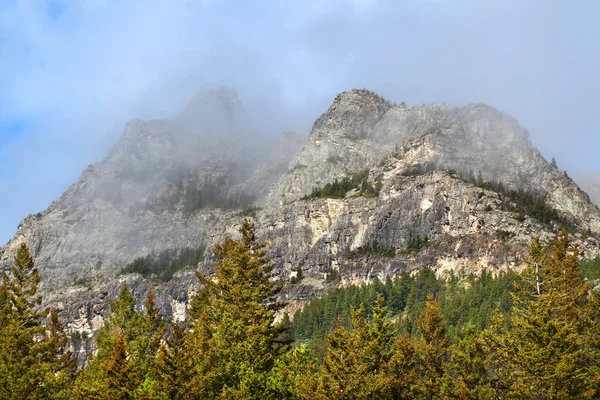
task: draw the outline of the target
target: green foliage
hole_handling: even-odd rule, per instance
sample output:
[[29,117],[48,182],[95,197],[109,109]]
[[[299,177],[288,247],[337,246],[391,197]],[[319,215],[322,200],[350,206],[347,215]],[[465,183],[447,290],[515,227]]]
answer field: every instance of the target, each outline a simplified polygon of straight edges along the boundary
[[387,309],[383,305],[383,299],[381,295],[377,297],[371,320],[364,317],[364,308],[352,310],[352,316],[349,328],[340,325],[327,337],[328,351],[322,361],[321,369],[317,378],[317,388],[314,394],[317,398],[338,399],[355,399],[386,398],[392,395],[394,376],[386,371],[392,358],[395,341],[395,333],[391,321],[386,318]]
[[347,177],[346,177],[339,181],[337,179],[321,188],[313,188],[311,194],[305,196],[301,199],[306,200],[321,198],[344,198],[347,192],[354,189],[358,190],[357,195],[367,197],[378,197],[381,187],[381,182],[377,181],[374,185],[368,181],[369,170],[365,170]]
[[40,277],[26,244],[20,244],[10,274],[3,272],[0,287],[0,399],[30,399],[63,398],[75,374],[76,361],[67,348],[67,338],[62,325],[59,320],[56,310],[39,310],[42,300],[37,294]]
[[429,164],[414,164],[407,167],[403,174],[403,176],[417,176],[424,175],[431,172],[435,171],[437,168],[436,164],[431,163],[427,163]]
[[[532,245],[530,267],[536,267],[532,273],[539,277],[541,285],[521,285],[521,296],[507,324],[503,323],[505,318],[498,317],[486,335],[487,341],[494,354],[500,391],[507,398],[532,399],[588,399],[597,398],[598,370],[596,362],[599,350],[592,339],[594,335],[588,330],[593,320],[590,316],[595,308],[593,301],[595,295],[591,294],[578,272],[579,256],[577,247],[572,244],[567,234],[563,233],[555,238],[551,245],[539,252],[533,248],[540,248],[535,241]],[[598,329],[598,324],[592,330]]]
[[497,230],[496,232],[498,236],[504,240],[508,240],[514,237],[516,233],[504,230]]
[[98,350],[97,355],[90,360],[87,367],[78,378],[76,387],[73,392],[73,397],[84,398],[111,399],[132,399],[138,397],[143,393],[150,394],[149,390],[158,387],[155,364],[165,329],[165,325],[155,305],[154,295],[152,289],[148,290],[144,312],[136,312],[136,305],[137,301],[124,283],[118,297],[110,305],[110,311],[105,325],[98,334],[97,343]]
[[597,257],[593,259],[584,259],[580,261],[579,266],[579,271],[582,277],[590,281],[595,281],[600,279],[600,257]]
[[[214,279],[198,274],[202,287],[192,301],[187,332],[181,325],[172,325],[169,335],[150,289],[142,311],[136,310],[137,300],[125,285],[110,306],[110,313],[98,335],[97,352],[73,384],[76,362],[67,350],[67,341],[56,311],[37,312],[41,300],[36,296],[39,279],[26,245],[20,247],[11,274],[3,273],[0,291],[0,398],[63,399],[67,398],[94,399],[317,399],[597,399],[600,385],[600,293],[590,289],[579,271],[584,271],[588,279],[598,272],[599,259],[580,261],[579,251],[565,231],[548,244],[534,238],[526,258],[527,268],[519,275],[510,272],[439,280],[430,268],[411,275],[406,271],[382,282],[376,277],[370,285],[342,287],[308,303],[291,321],[286,313],[278,323],[275,315],[284,307],[278,300],[280,285],[272,279],[273,265],[266,256],[265,245],[256,241],[254,227],[247,220],[242,224],[240,240],[226,239],[216,250],[216,270]],[[294,338],[299,347],[288,347]]]
[[262,208],[257,206],[253,206],[251,205],[242,210],[238,215],[238,216],[243,217],[251,217],[255,218],[258,211],[262,210]]
[[337,269],[333,269],[333,267],[330,272],[327,275],[326,279],[326,283],[330,284],[331,283],[337,282],[339,279],[339,272]]
[[377,240],[373,239],[363,245],[347,253],[348,258],[357,258],[361,256],[368,255],[377,255],[385,257],[394,257],[396,253],[395,248],[391,247],[380,244]]
[[299,342],[313,343],[315,351],[319,352],[318,347],[319,343],[333,327],[339,317],[344,324],[349,320],[351,308],[365,307],[365,312],[370,315],[377,295],[382,295],[390,317],[397,314],[402,316],[401,330],[412,335],[417,335],[416,319],[423,313],[428,294],[432,294],[437,298],[442,311],[448,321],[447,329],[450,337],[455,338],[468,323],[480,330],[487,328],[494,310],[499,310],[503,313],[509,313],[513,304],[512,294],[518,275],[511,272],[501,273],[495,277],[485,272],[479,276],[472,275],[465,277],[459,285],[457,277],[439,281],[431,269],[423,269],[413,277],[407,271],[392,279],[388,277],[383,284],[377,277],[371,285],[353,286],[336,289],[321,298],[313,300],[293,316],[294,339]]
[[137,258],[132,262],[124,267],[121,271],[122,274],[131,273],[139,273],[145,277],[156,276],[158,280],[165,282],[171,280],[174,273],[188,266],[195,266],[204,259],[204,254],[207,246],[203,243],[199,247],[195,248],[186,247],[181,249],[173,250],[165,250],[156,255],[152,254],[145,257],[141,257]]
[[186,356],[191,361],[190,370],[192,374],[186,388],[188,396],[192,398],[265,398],[269,390],[268,379],[279,355],[288,345],[280,339],[288,328],[284,323],[275,323],[276,312],[285,306],[276,300],[280,289],[279,284],[269,279],[274,266],[266,256],[265,244],[256,241],[254,226],[245,219],[240,230],[241,238],[237,240],[228,238],[214,250],[217,258],[214,279],[196,273],[203,287],[192,300],[190,312],[192,317],[191,328],[186,338],[187,344]]
[[235,168],[231,167],[226,173],[214,176],[209,176],[202,179],[196,172],[185,166],[180,166],[167,172],[167,179],[175,188],[177,196],[172,196],[172,200],[165,205],[171,207],[181,204],[183,212],[190,214],[202,209],[211,208],[236,209],[243,209],[252,205],[255,199],[253,195],[241,190],[235,191],[230,190],[231,186],[241,179],[239,172]]
[[430,247],[435,244],[429,240],[428,236],[425,235],[424,237],[416,236],[411,234],[408,240],[406,249],[402,250],[402,254],[409,254],[413,252],[419,252],[423,248]]
[[303,274],[302,268],[300,267],[297,268],[292,271],[296,271],[296,275],[291,278],[290,281],[291,284],[296,284],[302,281],[304,277]]
[[576,227],[572,222],[559,215],[557,211],[548,204],[545,197],[522,189],[515,190],[506,188],[501,182],[484,181],[479,172],[477,178],[470,172],[464,180],[481,188],[493,191],[499,194],[501,201],[500,208],[505,211],[514,212],[518,221],[523,222],[525,214],[541,223],[547,225],[554,223],[563,228],[575,229]]

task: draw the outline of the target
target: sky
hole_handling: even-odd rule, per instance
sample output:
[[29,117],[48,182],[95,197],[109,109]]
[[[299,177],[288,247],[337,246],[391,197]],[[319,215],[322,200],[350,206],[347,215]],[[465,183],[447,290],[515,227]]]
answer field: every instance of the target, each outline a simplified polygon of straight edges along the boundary
[[599,1],[509,0],[273,0],[255,1],[181,0],[0,0],[0,244],[8,241],[25,215],[42,211],[68,187],[88,164],[100,161],[121,134],[126,120],[168,118],[177,115],[200,88],[222,86],[234,87],[246,109],[254,113],[267,133],[292,129],[308,131],[316,118],[325,111],[337,93],[355,88],[370,88],[392,101],[411,106],[434,103],[461,106],[471,103],[486,103],[514,116],[529,132],[532,141],[547,159],[555,157],[560,167],[571,173],[600,172],[598,114],[600,86],[600,24],[596,23],[600,10]]

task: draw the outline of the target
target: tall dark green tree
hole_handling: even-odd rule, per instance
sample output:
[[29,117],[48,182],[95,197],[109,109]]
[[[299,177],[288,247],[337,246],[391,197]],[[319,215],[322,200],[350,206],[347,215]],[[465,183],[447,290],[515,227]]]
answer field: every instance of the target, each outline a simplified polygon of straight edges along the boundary
[[136,300],[124,282],[118,297],[110,305],[110,311],[105,326],[100,330],[97,340],[98,351],[80,377],[77,383],[75,394],[83,398],[111,399],[158,398],[160,391],[159,377],[157,376],[155,364],[164,330],[164,324],[155,305],[153,290],[148,291],[144,312],[140,313],[136,311]]
[[274,266],[266,256],[266,245],[257,241],[255,235],[255,226],[245,219],[240,229],[241,238],[235,240],[229,237],[214,250],[217,258],[214,278],[210,278],[198,273],[202,288],[192,301],[190,313],[192,317],[191,328],[186,338],[193,374],[187,387],[188,394],[195,398],[265,398],[267,389],[267,378],[278,356],[284,351],[286,346],[280,342],[281,335],[289,327],[275,322],[276,312],[285,306],[276,299],[280,288],[279,284],[271,279],[271,272]]
[[[40,277],[26,244],[20,244],[10,274],[3,273],[0,289],[0,398],[12,399],[21,398],[64,398],[66,389],[75,373],[75,361],[66,348],[67,340],[55,310],[40,310],[42,299],[37,294]],[[44,320],[49,316],[49,323],[44,326]]]
[[[579,262],[579,252],[577,247],[573,245],[567,233],[563,232],[555,238],[550,247],[550,253],[545,257],[543,269],[537,269],[544,272],[539,292],[536,285],[532,285],[528,297],[515,308],[508,324],[503,324],[501,320],[493,326],[487,337],[497,353],[499,385],[506,398],[531,399],[586,399],[597,398],[597,387],[592,383],[597,382],[596,372],[591,358],[592,354],[587,347],[585,331],[590,321],[590,300],[589,289],[582,280],[577,269]],[[540,259],[534,256],[537,244],[533,242],[531,260]],[[529,264],[528,269],[535,269],[535,265]]]

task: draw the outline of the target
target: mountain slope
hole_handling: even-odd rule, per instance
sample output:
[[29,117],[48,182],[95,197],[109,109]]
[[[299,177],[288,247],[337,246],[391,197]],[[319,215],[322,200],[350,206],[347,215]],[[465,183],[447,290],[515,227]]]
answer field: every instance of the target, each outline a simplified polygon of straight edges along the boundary
[[[0,260],[7,267],[17,245],[23,241],[30,245],[42,275],[42,290],[47,303],[60,305],[69,331],[90,335],[100,327],[109,302],[125,278],[137,297],[142,297],[149,284],[156,285],[157,299],[164,312],[176,319],[184,318],[187,301],[197,286],[192,270],[212,271],[211,248],[227,234],[233,234],[245,215],[256,221],[259,239],[268,241],[277,277],[287,282],[302,269],[304,279],[286,286],[281,296],[291,301],[290,309],[338,284],[356,283],[427,266],[442,274],[451,270],[457,273],[522,267],[526,246],[534,236],[550,237],[565,222],[575,230],[583,253],[590,258],[599,254],[600,212],[576,184],[546,162],[514,119],[483,104],[450,109],[439,105],[409,108],[402,104],[396,105],[367,90],[354,90],[338,95],[327,112],[317,119],[309,136],[287,132],[276,142],[254,144],[244,130],[246,124],[241,103],[230,89],[203,91],[177,119],[165,121],[131,121],[122,137],[102,162],[87,168],[78,180],[45,211],[23,219],[14,238],[0,250]],[[178,273],[168,282],[157,282],[137,274],[120,275],[121,268],[135,259],[162,251],[198,246],[203,241],[208,247],[204,262]],[[553,217],[544,221],[519,209],[516,189],[528,190]],[[309,198],[314,189],[359,173],[360,179],[332,198]],[[486,181],[499,181],[502,185],[482,185]]]

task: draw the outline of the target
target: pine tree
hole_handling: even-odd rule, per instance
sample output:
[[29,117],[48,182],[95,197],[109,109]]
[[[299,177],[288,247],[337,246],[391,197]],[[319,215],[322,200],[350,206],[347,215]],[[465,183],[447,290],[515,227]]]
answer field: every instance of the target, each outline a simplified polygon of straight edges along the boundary
[[110,305],[110,311],[105,326],[100,330],[97,340],[98,351],[95,357],[91,359],[86,369],[80,377],[75,391],[77,395],[86,398],[110,399],[109,395],[119,399],[140,398],[159,398],[160,386],[155,364],[164,330],[164,324],[155,305],[153,290],[148,291],[145,307],[145,313],[138,313],[135,308],[137,301],[124,282],[118,297]]
[[160,348],[158,354],[155,369],[161,389],[161,392],[169,399],[175,400],[186,399],[186,386],[190,378],[189,360],[186,357],[184,334],[184,329],[182,325],[175,324],[171,326],[171,335]]
[[[0,398],[59,398],[70,383],[75,372],[75,363],[70,353],[66,349],[66,339],[56,311],[39,310],[42,300],[37,294],[40,277],[27,246],[22,243],[19,248],[10,274],[3,273],[0,291]],[[43,326],[43,321],[49,314],[50,318],[48,326]]]
[[443,381],[446,376],[446,359],[449,354],[449,338],[446,332],[446,323],[438,305],[432,294],[428,294],[425,306],[425,311],[423,316],[417,320],[417,325],[420,338],[416,347],[419,361],[418,366],[420,377],[418,384],[421,395],[429,399],[433,399],[444,398],[442,394],[442,390],[447,382]]
[[[583,282],[577,270],[579,254],[577,247],[573,246],[567,234],[563,232],[554,239],[543,269],[545,274],[539,295],[535,285],[520,308],[514,308],[508,329],[502,320],[496,321],[486,338],[497,353],[499,386],[508,398],[531,399],[579,399],[596,398],[596,387],[590,383],[597,379],[588,352],[585,347],[584,334],[590,319],[590,306],[587,286]],[[530,270],[536,266],[529,265]]]
[[393,376],[387,372],[387,364],[392,358],[395,333],[391,323],[385,316],[387,308],[383,306],[383,297],[379,295],[374,308],[372,321],[366,320],[364,307],[352,311],[351,328],[346,328],[338,322],[338,326],[328,337],[328,348],[327,353],[322,362],[318,388],[316,392],[317,398],[330,399],[353,399],[390,398],[392,391]]
[[187,386],[188,395],[197,398],[261,398],[266,388],[267,377],[277,358],[286,348],[278,340],[287,328],[280,323],[275,323],[275,315],[284,305],[276,300],[280,285],[272,280],[270,274],[274,266],[266,256],[265,244],[256,241],[254,226],[245,219],[240,229],[241,239],[228,238],[214,250],[217,258],[214,280],[197,273],[203,287],[193,299],[190,312],[192,317],[191,328],[186,338],[189,356],[192,361],[193,375]]
[[449,367],[449,373],[453,381],[458,384],[454,387],[448,389],[455,392],[455,397],[463,399],[495,399],[496,394],[490,374],[491,370],[492,360],[490,356],[490,351],[481,335],[473,324],[469,324],[462,330],[462,337],[451,347],[451,361]]

